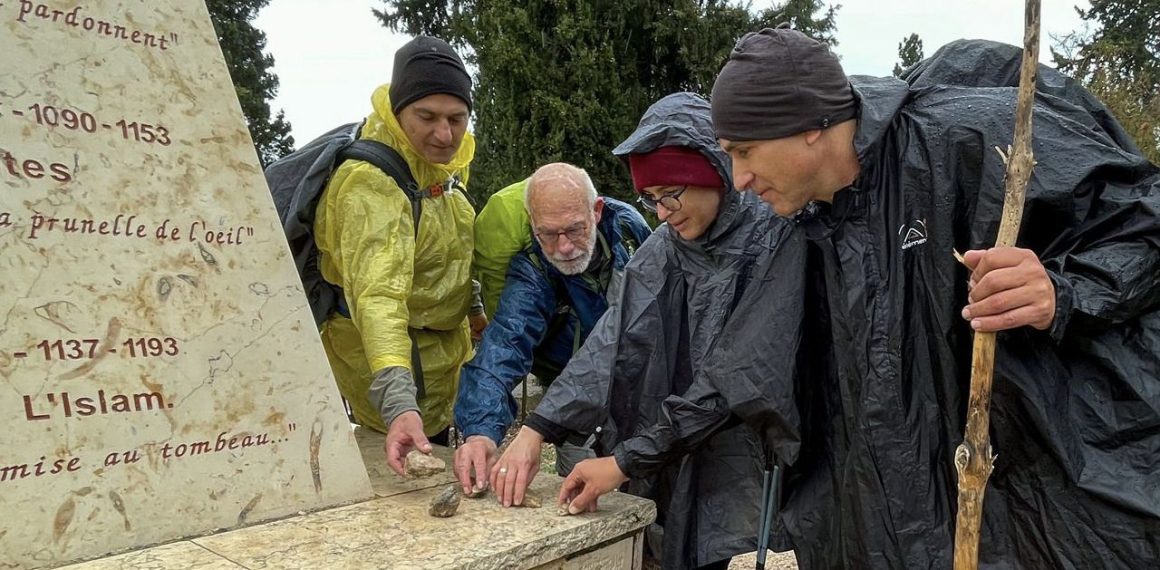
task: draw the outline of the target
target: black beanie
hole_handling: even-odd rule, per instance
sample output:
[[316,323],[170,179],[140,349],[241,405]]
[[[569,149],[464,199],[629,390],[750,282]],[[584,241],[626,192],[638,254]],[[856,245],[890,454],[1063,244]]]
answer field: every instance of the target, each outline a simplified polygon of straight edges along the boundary
[[744,141],[778,139],[815,129],[823,129],[856,117],[856,103],[852,88],[837,58],[826,45],[792,29],[781,27],[747,34],[735,45],[728,61],[715,81],[711,95],[712,118],[717,136],[732,141]]
[[420,35],[396,51],[389,94],[392,104],[392,112],[397,116],[404,107],[424,97],[435,94],[448,94],[464,100],[470,112],[472,106],[471,89],[471,79],[463,62],[447,42],[437,38]]

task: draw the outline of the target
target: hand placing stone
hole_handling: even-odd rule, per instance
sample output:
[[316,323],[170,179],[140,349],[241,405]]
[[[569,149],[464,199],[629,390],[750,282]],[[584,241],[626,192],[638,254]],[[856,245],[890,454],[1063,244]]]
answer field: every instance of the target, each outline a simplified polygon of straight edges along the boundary
[[417,450],[412,450],[406,457],[404,467],[404,471],[408,477],[415,478],[429,477],[446,471],[446,463],[444,460],[434,456],[425,454]]
[[569,516],[573,513],[570,512],[570,503],[561,503],[557,505],[557,516]]
[[461,495],[461,490],[458,486],[453,484],[445,487],[440,493],[431,500],[429,507],[429,514],[434,517],[443,518],[451,517],[455,514],[460,503]]
[[542,499],[539,494],[530,489],[525,491],[525,492],[522,504],[513,506],[517,507],[534,508],[541,508],[543,503]]

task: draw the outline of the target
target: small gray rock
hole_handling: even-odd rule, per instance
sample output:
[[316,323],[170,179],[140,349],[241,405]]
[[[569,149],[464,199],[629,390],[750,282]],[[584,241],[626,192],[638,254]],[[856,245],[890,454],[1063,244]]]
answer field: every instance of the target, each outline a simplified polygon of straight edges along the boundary
[[543,503],[542,499],[539,494],[529,489],[525,491],[525,493],[522,504],[517,506],[528,508],[541,508]]
[[406,457],[404,465],[404,471],[408,477],[417,478],[429,477],[446,471],[446,463],[444,460],[434,456],[425,454],[417,450],[412,450]]
[[460,503],[461,494],[461,490],[458,486],[453,484],[446,487],[436,496],[431,501],[429,507],[429,514],[434,517],[443,518],[451,517],[455,514]]
[[489,488],[486,487],[482,488],[472,488],[470,493],[465,494],[466,497],[470,499],[475,499],[483,497],[487,494]]
[[570,516],[571,514],[569,510],[570,504],[568,503],[563,503],[558,505],[557,511],[557,515],[562,516]]

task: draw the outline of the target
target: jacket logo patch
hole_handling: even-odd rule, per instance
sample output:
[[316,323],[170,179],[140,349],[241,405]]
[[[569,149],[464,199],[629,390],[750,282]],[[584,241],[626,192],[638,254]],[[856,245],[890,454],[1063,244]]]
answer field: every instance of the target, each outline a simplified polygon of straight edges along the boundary
[[901,239],[901,250],[906,250],[916,246],[924,244],[928,241],[927,234],[927,228],[925,219],[916,219],[910,223],[900,226],[898,233]]

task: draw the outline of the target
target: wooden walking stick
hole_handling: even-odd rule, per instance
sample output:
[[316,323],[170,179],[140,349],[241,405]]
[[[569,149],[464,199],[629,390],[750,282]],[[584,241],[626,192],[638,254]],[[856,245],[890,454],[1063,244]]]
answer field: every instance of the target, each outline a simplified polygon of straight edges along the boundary
[[[974,338],[970,392],[964,441],[956,450],[955,463],[958,473],[958,503],[954,555],[954,570],[976,570],[978,565],[978,547],[984,494],[994,461],[989,435],[989,411],[992,388],[996,335],[991,332],[976,332]],[[1031,123],[1037,71],[1040,28],[1040,0],[1027,0],[1025,12],[1025,39],[1015,118],[1014,143],[1009,155],[1003,155],[1006,165],[1005,196],[996,247],[1009,247],[1015,245],[1022,216],[1026,189],[1034,164],[1031,142]]]

